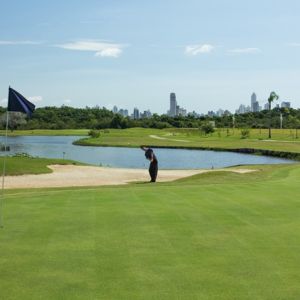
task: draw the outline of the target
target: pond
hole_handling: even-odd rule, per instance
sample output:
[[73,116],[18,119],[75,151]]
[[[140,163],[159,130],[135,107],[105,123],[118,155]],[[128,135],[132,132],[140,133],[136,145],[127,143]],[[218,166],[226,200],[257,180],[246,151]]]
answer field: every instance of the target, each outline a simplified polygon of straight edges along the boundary
[[[134,148],[74,146],[73,141],[82,138],[77,136],[19,136],[17,137],[8,137],[8,144],[10,148],[9,156],[16,153],[26,153],[33,156],[48,158],[62,158],[74,160],[95,165],[126,168],[146,168],[149,163],[145,158],[142,150]],[[283,159],[264,156],[259,156],[229,152],[198,150],[174,149],[154,149],[159,162],[159,167],[165,169],[187,169],[210,168],[219,168],[243,164],[271,164],[290,163],[294,161]],[[4,143],[5,137],[0,137],[0,142]],[[4,151],[0,153],[4,156]]]

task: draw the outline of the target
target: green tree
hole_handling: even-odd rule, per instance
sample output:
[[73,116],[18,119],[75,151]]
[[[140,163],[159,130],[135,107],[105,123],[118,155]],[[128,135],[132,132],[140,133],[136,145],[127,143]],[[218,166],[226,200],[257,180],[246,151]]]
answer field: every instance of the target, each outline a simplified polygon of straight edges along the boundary
[[273,102],[279,99],[279,97],[274,91],[272,92],[271,92],[269,97],[268,100],[269,116],[270,120],[269,118],[269,137],[271,140],[271,125],[272,119],[271,106],[272,102]]
[[295,136],[297,140],[298,138],[298,130],[300,127],[300,121],[297,117],[293,116],[289,116],[288,121],[289,128],[294,129],[295,129],[295,131],[296,135]]
[[[27,121],[26,120],[26,114],[19,112],[10,111],[9,113],[8,111],[8,127],[11,131],[15,130],[24,125],[26,125]],[[6,126],[6,124],[7,112],[1,115],[1,123],[4,129]]]
[[210,134],[212,134],[214,132],[214,128],[212,124],[210,123],[206,123],[202,124],[202,125],[200,129],[203,133],[204,132],[205,135]]

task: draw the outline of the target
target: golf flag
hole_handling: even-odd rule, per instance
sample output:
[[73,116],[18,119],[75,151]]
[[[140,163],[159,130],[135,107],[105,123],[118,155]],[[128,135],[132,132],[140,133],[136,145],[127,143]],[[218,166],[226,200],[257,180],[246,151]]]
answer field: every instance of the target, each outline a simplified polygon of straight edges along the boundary
[[22,112],[27,114],[28,117],[30,117],[34,110],[35,109],[35,105],[27,100],[26,98],[19,93],[13,89],[9,87],[8,106],[8,111]]

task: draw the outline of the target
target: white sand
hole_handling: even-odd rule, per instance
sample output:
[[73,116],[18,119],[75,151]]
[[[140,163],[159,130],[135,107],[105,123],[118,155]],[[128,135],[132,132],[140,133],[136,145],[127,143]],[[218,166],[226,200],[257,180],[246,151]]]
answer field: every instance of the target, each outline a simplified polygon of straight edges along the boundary
[[[111,168],[88,166],[60,165],[52,165],[48,167],[53,170],[53,173],[34,175],[8,176],[5,177],[5,189],[22,188],[33,188],[56,187],[89,186],[114,185],[127,184],[125,183],[143,181],[148,182],[150,179],[147,169],[133,169]],[[252,172],[256,170],[240,169],[219,169],[217,170],[159,170],[157,181],[160,182],[172,181],[181,178],[207,172],[214,172],[223,170],[242,173]]]
[[154,135],[149,135],[149,137],[156,139],[162,140],[166,140],[180,142],[188,142],[186,143],[191,142],[187,140],[173,139],[167,138]]

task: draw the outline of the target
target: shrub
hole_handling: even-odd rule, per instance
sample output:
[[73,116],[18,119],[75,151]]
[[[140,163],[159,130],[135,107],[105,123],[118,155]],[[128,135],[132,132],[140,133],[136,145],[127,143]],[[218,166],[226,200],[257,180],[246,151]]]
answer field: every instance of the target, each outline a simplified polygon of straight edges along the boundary
[[245,139],[250,137],[250,130],[248,129],[242,129],[241,132],[241,139]]
[[203,123],[200,129],[203,133],[204,132],[205,135],[210,134],[212,134],[214,132],[214,128],[212,124],[208,123],[204,123],[204,125]]
[[100,136],[100,131],[98,130],[90,130],[88,134],[90,136],[93,138],[99,138]]

